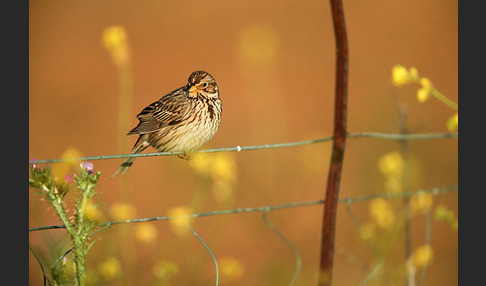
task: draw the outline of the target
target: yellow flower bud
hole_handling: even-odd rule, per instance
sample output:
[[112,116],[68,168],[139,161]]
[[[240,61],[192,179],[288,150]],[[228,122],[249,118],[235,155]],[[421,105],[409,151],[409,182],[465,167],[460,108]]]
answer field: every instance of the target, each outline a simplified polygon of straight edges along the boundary
[[415,250],[412,255],[412,259],[415,266],[419,268],[427,265],[430,264],[433,258],[433,250],[431,246],[429,245],[423,245]]
[[422,103],[429,99],[431,94],[430,93],[428,88],[422,87],[417,92],[417,100]]
[[135,218],[136,212],[136,208],[132,205],[127,203],[121,202],[116,202],[111,206],[110,210],[110,214],[114,220],[124,220],[131,219]]
[[121,26],[110,26],[103,31],[102,40],[104,46],[111,54],[113,62],[118,66],[123,66],[129,63],[130,59],[130,55],[128,42],[128,38],[124,28]]
[[163,281],[168,281],[173,278],[173,277],[179,273],[179,269],[178,265],[171,261],[163,259],[161,259],[155,263],[152,269],[153,274],[159,279]]
[[419,79],[418,72],[417,68],[413,67],[412,67],[409,69],[409,73],[411,77],[413,80],[417,80]]
[[87,219],[91,221],[100,221],[104,219],[104,217],[103,213],[99,210],[97,206],[95,205],[89,200],[86,204],[84,208],[84,214]]
[[450,223],[453,230],[457,231],[458,227],[458,220],[452,211],[450,210],[446,207],[442,205],[439,205],[435,210],[435,218],[440,221],[446,221]]
[[455,113],[453,116],[448,119],[447,124],[447,129],[451,132],[457,130],[458,124],[458,113]]
[[65,150],[61,156],[66,162],[61,163],[59,164],[55,164],[52,168],[52,174],[55,179],[60,182],[66,182],[66,175],[71,175],[77,170],[78,164],[77,158],[82,157],[83,154],[77,148],[71,147]]
[[419,194],[411,198],[410,203],[412,213],[419,211],[424,212],[430,210],[433,204],[433,195],[428,193],[423,193],[425,194]]
[[116,279],[114,278],[120,277],[121,273],[122,273],[121,264],[117,258],[113,257],[109,257],[100,265],[99,265],[98,269],[103,278],[110,281]]
[[153,223],[144,223],[142,224],[138,224],[135,229],[135,235],[137,239],[143,242],[149,242],[154,241],[157,236],[157,229]]
[[393,224],[394,220],[394,215],[391,204],[386,200],[382,198],[376,198],[371,200],[369,205],[370,213],[372,217],[380,228],[388,228]]
[[168,215],[172,217],[177,217],[174,219],[170,220],[170,224],[173,230],[177,235],[182,236],[183,236],[188,233],[189,229],[188,230],[187,223],[189,223],[190,224],[193,219],[193,218],[189,216],[192,212],[192,208],[185,206],[180,206],[182,207],[178,207],[170,208],[168,211]]
[[403,66],[399,65],[395,65],[392,69],[392,83],[396,86],[401,86],[412,82],[414,80],[413,79],[409,73],[409,71]]
[[403,171],[404,164],[402,155],[399,152],[395,151],[391,151],[380,158],[378,162],[378,167],[381,172],[382,173],[387,176],[393,177],[400,178]]
[[428,90],[430,90],[432,87],[432,83],[428,78],[424,77],[423,76],[420,80],[420,83],[422,87]]
[[245,268],[241,262],[231,257],[224,257],[220,259],[219,260],[219,266],[221,271],[221,275],[222,279],[229,280],[236,280],[241,277],[244,273]]
[[188,163],[189,165],[197,174],[202,175],[208,175],[211,173],[212,159],[212,155],[214,154],[202,153],[197,153],[192,156],[190,161]]

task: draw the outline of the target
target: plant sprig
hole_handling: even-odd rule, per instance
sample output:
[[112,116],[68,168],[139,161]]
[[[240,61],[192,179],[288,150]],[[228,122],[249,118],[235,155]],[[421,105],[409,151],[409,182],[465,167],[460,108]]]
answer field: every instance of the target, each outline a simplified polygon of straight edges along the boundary
[[[51,172],[51,168],[48,166],[43,169],[39,168],[36,164],[31,165],[29,180],[29,185],[33,188],[39,189],[45,195],[47,200],[53,207],[63,224],[64,224],[73,244],[73,261],[75,269],[73,280],[74,285],[81,286],[85,284],[85,260],[88,252],[94,242],[89,239],[93,230],[96,226],[96,223],[86,218],[85,213],[85,206],[89,199],[94,195],[100,174],[100,172],[94,173],[93,164],[88,162],[80,163],[80,169],[79,174],[74,175],[76,187],[80,192],[76,200],[74,211],[74,216],[69,216],[64,199],[66,194],[70,192],[71,187],[68,181],[59,179],[53,176]],[[63,264],[55,264],[51,269],[53,280],[60,285],[66,284],[67,279],[66,270]],[[70,217],[74,218],[72,221]]]

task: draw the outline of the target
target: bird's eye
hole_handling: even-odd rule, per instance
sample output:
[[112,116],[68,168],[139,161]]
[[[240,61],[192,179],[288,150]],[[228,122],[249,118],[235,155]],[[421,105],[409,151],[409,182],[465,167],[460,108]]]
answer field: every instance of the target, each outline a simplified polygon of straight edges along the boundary
[[206,88],[208,85],[207,81],[206,83],[205,81],[202,85],[203,88]]

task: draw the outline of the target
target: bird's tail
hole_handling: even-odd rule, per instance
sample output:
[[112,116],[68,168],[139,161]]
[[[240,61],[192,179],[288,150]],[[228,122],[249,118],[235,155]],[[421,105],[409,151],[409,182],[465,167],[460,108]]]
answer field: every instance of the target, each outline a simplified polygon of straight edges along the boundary
[[[134,157],[130,157],[123,161],[119,167],[111,177],[113,178],[116,175],[120,173],[120,174],[124,175],[133,164],[136,158]],[[145,136],[141,135],[137,141],[132,149],[131,154],[135,154],[140,153],[144,150],[149,146],[149,144],[146,140]]]

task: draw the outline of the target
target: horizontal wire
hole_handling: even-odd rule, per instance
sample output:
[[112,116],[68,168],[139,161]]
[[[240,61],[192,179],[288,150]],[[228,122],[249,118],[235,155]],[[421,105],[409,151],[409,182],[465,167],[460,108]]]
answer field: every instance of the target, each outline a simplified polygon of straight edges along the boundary
[[[458,138],[458,133],[437,133],[415,134],[394,134],[371,132],[361,132],[359,133],[348,133],[346,138],[368,138],[390,140],[427,140],[450,139]],[[235,152],[245,151],[277,148],[292,147],[306,145],[331,141],[334,137],[327,137],[316,139],[285,143],[245,146],[241,146],[221,148],[201,150],[192,153],[205,153],[237,151]],[[35,164],[60,163],[70,161],[88,161],[114,159],[129,158],[164,156],[177,155],[183,154],[183,152],[158,152],[154,153],[123,154],[115,155],[106,155],[86,157],[82,157],[74,159],[49,159],[37,160],[33,159],[29,161],[30,165]]]
[[[283,204],[271,206],[240,208],[235,209],[214,211],[202,213],[186,215],[184,216],[167,216],[146,218],[115,221],[109,221],[96,225],[99,227],[107,227],[118,224],[143,222],[167,220],[173,220],[190,217],[193,218],[203,217],[217,215],[242,213],[253,212],[265,212],[282,209],[315,205],[323,204],[325,200],[315,200],[311,201],[303,201]],[[434,195],[452,192],[458,190],[458,185],[452,185],[448,186],[438,187],[426,190],[421,190],[399,193],[385,193],[360,196],[348,198],[342,198],[337,201],[343,204],[343,202],[348,204],[366,201],[379,197],[381,198],[385,198],[408,197],[420,194],[427,193]],[[65,228],[65,225],[55,225],[51,226],[29,228],[29,231],[36,231],[54,229]]]

